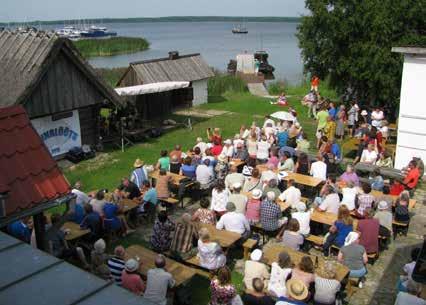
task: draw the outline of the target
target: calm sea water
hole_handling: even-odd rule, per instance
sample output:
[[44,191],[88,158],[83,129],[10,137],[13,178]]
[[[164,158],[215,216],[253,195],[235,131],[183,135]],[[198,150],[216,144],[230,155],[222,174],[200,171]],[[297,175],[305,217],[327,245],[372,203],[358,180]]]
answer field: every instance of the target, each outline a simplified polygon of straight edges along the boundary
[[156,22],[154,23],[123,23],[105,24],[105,26],[122,36],[145,37],[150,43],[150,49],[144,52],[108,57],[91,58],[90,63],[96,67],[120,67],[127,66],[130,62],[163,57],[167,57],[169,51],[178,50],[181,54],[194,53],[201,53],[210,66],[225,71],[230,59],[234,59],[236,55],[245,51],[254,52],[262,48],[269,53],[269,62],[276,68],[275,79],[286,80],[294,84],[302,79],[302,62],[296,36],[297,23],[270,22],[266,23],[247,23],[246,26],[249,31],[248,35],[237,35],[230,33],[235,23],[225,22]]

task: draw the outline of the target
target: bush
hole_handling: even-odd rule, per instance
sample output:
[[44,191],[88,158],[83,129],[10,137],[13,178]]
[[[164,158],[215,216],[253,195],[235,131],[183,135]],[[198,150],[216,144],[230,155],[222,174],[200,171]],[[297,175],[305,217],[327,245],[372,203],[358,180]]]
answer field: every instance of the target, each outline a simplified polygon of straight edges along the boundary
[[233,75],[221,74],[216,74],[215,76],[209,79],[208,84],[208,93],[209,97],[220,96],[227,92],[247,92],[248,90],[246,85],[244,81],[240,78]]
[[131,53],[145,50],[149,48],[149,42],[143,38],[129,37],[114,37],[106,39],[84,39],[73,42],[77,48],[85,58],[100,56],[109,56],[121,54]]

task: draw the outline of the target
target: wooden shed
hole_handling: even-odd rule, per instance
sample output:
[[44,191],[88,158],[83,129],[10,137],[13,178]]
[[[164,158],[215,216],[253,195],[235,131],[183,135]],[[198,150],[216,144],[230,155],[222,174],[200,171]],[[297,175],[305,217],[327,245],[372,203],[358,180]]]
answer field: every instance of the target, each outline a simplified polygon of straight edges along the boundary
[[99,120],[101,107],[106,104],[119,106],[121,101],[118,95],[102,80],[98,77],[93,69],[83,58],[70,40],[61,38],[54,34],[42,32],[21,33],[6,31],[1,31],[0,36],[0,107],[15,105],[23,105],[35,128],[44,141],[50,152],[54,157],[64,155],[70,148],[86,144],[95,146],[99,141]]
[[[190,82],[190,88],[192,88],[191,105],[196,106],[207,102],[208,95],[207,88],[208,79],[214,76],[213,71],[204,60],[200,54],[179,55],[177,51],[169,52],[169,57],[131,63],[127,70],[117,84],[118,87],[127,87],[147,84],[167,82],[180,82],[185,81]],[[155,99],[164,101],[168,99],[178,99],[185,95],[184,90],[180,92],[168,93],[163,93],[163,96],[155,96]],[[158,102],[148,101],[153,105],[158,105]],[[144,99],[151,99],[147,95]],[[169,108],[169,106],[163,106]]]

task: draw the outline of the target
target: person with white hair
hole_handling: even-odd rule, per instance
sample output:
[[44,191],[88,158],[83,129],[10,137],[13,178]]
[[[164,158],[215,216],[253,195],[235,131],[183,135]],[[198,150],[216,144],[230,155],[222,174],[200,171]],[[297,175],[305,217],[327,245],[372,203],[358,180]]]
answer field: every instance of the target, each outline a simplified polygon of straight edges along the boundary
[[205,153],[206,148],[207,150],[207,143],[205,143],[201,137],[198,137],[196,140],[196,144],[193,148],[194,150],[197,146],[199,148],[202,155],[206,154]]
[[407,292],[399,292],[395,301],[394,305],[426,305],[426,301],[420,297],[421,290],[420,285],[413,281],[414,280],[409,280],[407,283]]
[[275,192],[267,192],[266,197],[261,204],[260,222],[261,222],[263,230],[266,232],[270,232],[272,233],[277,231],[286,223],[287,219],[282,217],[281,208],[276,204],[275,199]]
[[111,274],[111,276],[114,281],[118,286],[122,286],[122,278],[121,280],[122,273],[125,268],[125,262],[124,260],[126,256],[126,252],[123,246],[120,245],[114,248],[114,256],[109,259],[107,263],[109,269]]
[[232,192],[228,199],[230,203],[231,201],[236,207],[236,212],[239,213],[245,214],[246,210],[246,207],[248,199],[246,195],[240,193],[242,188],[242,184],[238,182],[232,185]]
[[220,218],[215,227],[219,230],[225,230],[241,234],[241,240],[245,240],[249,237],[250,233],[250,225],[247,219],[244,214],[236,212],[236,208],[234,203],[228,202],[226,206],[227,212],[223,215]]
[[226,139],[224,142],[224,145],[221,154],[224,155],[230,159],[233,157],[234,151],[234,147],[232,141],[230,139]]
[[105,253],[106,245],[105,241],[102,239],[98,239],[94,244],[94,250],[92,250],[91,255],[92,272],[103,279],[110,279],[110,271],[107,265],[107,262],[110,257],[109,255]]
[[298,220],[299,224],[299,229],[298,233],[299,233],[305,236],[309,235],[310,231],[310,222],[311,212],[307,210],[306,205],[304,202],[300,201],[300,202],[296,204],[296,212],[291,213],[291,217]]
[[252,285],[253,279],[257,278],[261,279],[265,283],[270,278],[270,274],[269,269],[267,265],[261,262],[263,254],[262,250],[256,249],[251,252],[250,259],[245,262],[244,275],[243,281],[245,286],[247,290],[254,290]]
[[244,146],[244,140],[242,139],[242,135],[239,134],[241,133],[236,133],[238,134],[235,134],[233,141],[232,141],[234,149],[234,153],[236,151],[238,146],[240,145]]
[[[363,246],[359,244],[359,234],[356,232],[350,232],[347,236],[345,240],[344,246],[340,250],[338,256],[338,261],[350,269],[349,277],[362,278],[366,274],[367,270],[365,266],[368,262],[367,254]],[[362,283],[360,280],[360,285],[362,288]]]
[[135,259],[131,258],[126,261],[121,277],[122,287],[132,292],[137,295],[142,295],[145,290],[145,284],[141,278],[139,274],[139,261]]

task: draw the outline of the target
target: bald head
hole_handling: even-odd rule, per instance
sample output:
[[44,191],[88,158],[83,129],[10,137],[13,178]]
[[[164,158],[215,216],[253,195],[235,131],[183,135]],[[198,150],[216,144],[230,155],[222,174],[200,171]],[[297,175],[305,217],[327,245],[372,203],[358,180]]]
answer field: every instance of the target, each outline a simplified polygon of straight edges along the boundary
[[165,257],[161,254],[157,255],[157,256],[155,260],[155,266],[158,268],[164,268],[166,266],[166,262]]

